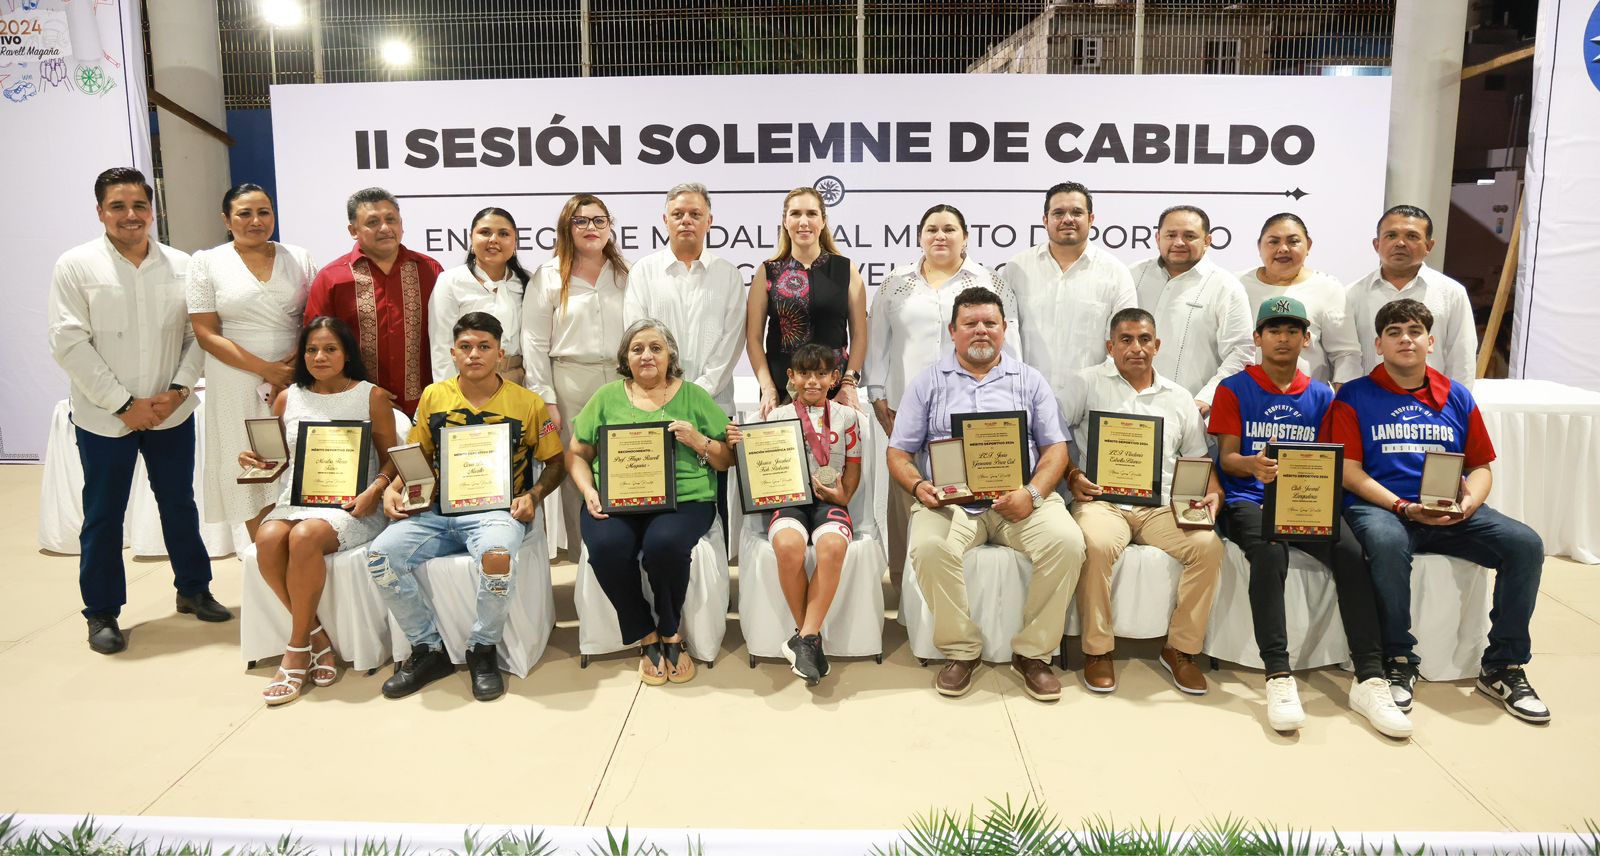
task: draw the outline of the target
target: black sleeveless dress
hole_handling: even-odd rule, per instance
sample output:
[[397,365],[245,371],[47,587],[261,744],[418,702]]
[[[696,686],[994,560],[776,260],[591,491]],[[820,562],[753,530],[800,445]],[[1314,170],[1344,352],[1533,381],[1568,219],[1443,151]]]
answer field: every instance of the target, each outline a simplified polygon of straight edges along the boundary
[[765,351],[771,377],[778,390],[778,403],[788,403],[787,373],[794,351],[805,344],[814,342],[831,348],[835,354],[837,368],[843,373],[849,361],[849,290],[852,268],[848,258],[824,253],[808,268],[792,258],[765,262],[768,290],[766,340]]

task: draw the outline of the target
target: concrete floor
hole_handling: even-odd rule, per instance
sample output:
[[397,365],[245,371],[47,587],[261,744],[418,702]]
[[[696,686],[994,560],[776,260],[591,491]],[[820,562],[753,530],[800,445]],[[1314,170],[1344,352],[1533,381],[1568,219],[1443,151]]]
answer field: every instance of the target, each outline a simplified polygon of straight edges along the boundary
[[[571,602],[572,566],[555,568],[559,626],[543,661],[495,704],[474,703],[463,672],[401,702],[380,698],[383,677],[351,672],[284,709],[265,709],[258,698],[274,668],[243,669],[236,651],[238,624],[210,625],[174,613],[170,569],[164,561],[129,560],[128,652],[108,658],[88,651],[76,585],[77,558],[42,554],[35,545],[40,467],[0,466],[0,500],[15,513],[0,519],[0,658],[6,740],[0,746],[0,812],[706,828],[899,828],[916,812],[1032,796],[1069,823],[1092,816],[1189,824],[1230,814],[1304,829],[1564,831],[1600,814],[1600,684],[1585,677],[1600,672],[1600,568],[1549,559],[1533,628],[1536,658],[1528,673],[1556,716],[1547,728],[1520,723],[1464,683],[1419,685],[1413,741],[1381,738],[1346,707],[1349,675],[1330,668],[1300,676],[1309,722],[1297,735],[1279,735],[1266,726],[1261,673],[1223,666],[1203,699],[1179,695],[1154,661],[1155,643],[1119,645],[1121,688],[1113,697],[1094,696],[1069,675],[1061,702],[1048,706],[1030,700],[1010,671],[986,666],[966,699],[944,700],[930,689],[935,669],[918,667],[897,624],[886,624],[886,661],[843,661],[817,689],[808,690],[777,662],[748,669],[735,620],[718,664],[687,685],[655,688],[640,685],[632,656],[602,659],[580,671]],[[216,559],[214,593],[228,606],[239,604],[239,562]]]

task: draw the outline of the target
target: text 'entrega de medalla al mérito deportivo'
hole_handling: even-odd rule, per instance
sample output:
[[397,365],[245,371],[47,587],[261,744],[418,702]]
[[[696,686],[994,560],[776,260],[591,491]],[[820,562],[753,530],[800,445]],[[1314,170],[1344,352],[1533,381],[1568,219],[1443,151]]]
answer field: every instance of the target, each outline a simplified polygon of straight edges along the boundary
[[[1186,164],[1246,165],[1267,162],[1295,167],[1308,161],[1315,150],[1315,135],[1306,127],[1293,124],[1271,129],[1249,124],[1212,124],[1105,123],[1090,127],[1065,121],[1041,129],[1026,121],[984,123],[957,121],[939,125],[929,122],[875,122],[794,123],[647,125],[638,129],[631,158],[645,164],[759,163],[764,164],[828,162],[933,163],[936,133],[944,138],[943,162],[1027,163],[1037,152],[1057,163]],[[415,169],[622,164],[624,132],[622,125],[567,125],[559,114],[546,127],[420,128],[393,134],[387,129],[354,131],[356,169],[390,169],[393,162]],[[391,136],[404,142],[396,162],[391,159]]]

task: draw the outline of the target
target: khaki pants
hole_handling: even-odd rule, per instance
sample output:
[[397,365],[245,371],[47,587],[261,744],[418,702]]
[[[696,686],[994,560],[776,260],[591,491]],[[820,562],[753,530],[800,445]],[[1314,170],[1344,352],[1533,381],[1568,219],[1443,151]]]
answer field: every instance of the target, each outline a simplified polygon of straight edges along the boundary
[[1077,597],[1078,610],[1082,627],[1082,648],[1085,654],[1105,654],[1113,651],[1115,635],[1111,606],[1112,568],[1130,541],[1156,547],[1177,559],[1184,565],[1177,592],[1177,604],[1170,620],[1166,645],[1191,655],[1201,651],[1216,590],[1224,547],[1214,530],[1182,530],[1176,525],[1169,507],[1125,507],[1107,502],[1074,502],[1071,512],[1081,528],[1087,551]]
[[949,659],[970,660],[980,657],[983,645],[980,629],[970,616],[963,571],[964,554],[975,547],[990,542],[1018,550],[1035,565],[1023,609],[1023,626],[1010,642],[1015,654],[1048,662],[1060,644],[1068,605],[1077,582],[1085,551],[1083,536],[1059,496],[1051,494],[1042,506],[1021,521],[1009,522],[993,509],[975,517],[956,507],[930,509],[917,502],[912,510],[908,537],[910,560],[914,563],[920,588],[934,618],[933,642]]
[[[604,383],[617,379],[614,362],[600,363],[584,363],[559,358],[552,360],[552,381],[561,415],[560,435],[564,451],[571,444],[572,424],[587,402]],[[580,515],[585,514],[583,497],[570,480],[563,482],[560,492],[568,560],[576,562],[581,548]]]

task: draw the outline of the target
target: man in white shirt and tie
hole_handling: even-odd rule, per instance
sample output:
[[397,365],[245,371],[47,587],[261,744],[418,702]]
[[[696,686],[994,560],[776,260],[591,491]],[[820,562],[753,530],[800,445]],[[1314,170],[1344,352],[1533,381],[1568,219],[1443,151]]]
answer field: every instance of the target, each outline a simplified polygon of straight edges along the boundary
[[[1434,318],[1435,347],[1427,358],[1427,365],[1469,388],[1476,376],[1477,332],[1470,300],[1464,285],[1424,264],[1434,245],[1431,216],[1418,207],[1403,204],[1390,207],[1379,220],[1373,244],[1381,267],[1349,286],[1346,292],[1346,313],[1356,327],[1362,351],[1362,373],[1369,373],[1381,363],[1374,344],[1380,332],[1373,330],[1378,311],[1388,303],[1403,298],[1415,299],[1428,307]],[[1360,375],[1336,378],[1343,383]]]
[[[685,379],[704,388],[730,417],[735,415],[732,377],[745,342],[745,283],[739,270],[732,263],[707,251],[705,241],[713,220],[707,187],[698,183],[682,183],[668,191],[663,219],[670,239],[669,246],[638,261],[629,272],[623,310],[624,328],[646,317],[662,322],[673,334],[679,346],[679,356]],[[726,472],[718,472],[718,510],[726,528]]]
[[1043,222],[1049,240],[1016,254],[1000,272],[1016,295],[1023,345],[1021,359],[1044,374],[1060,403],[1079,380],[1078,370],[1105,360],[1104,339],[1112,314],[1136,305],[1137,299],[1129,269],[1118,259],[1089,241],[1094,219],[1092,192],[1079,182],[1061,182],[1046,191]]
[[200,534],[194,494],[195,440],[193,388],[204,360],[187,317],[186,280],[189,256],[150,238],[152,189],[138,169],[114,168],[99,174],[95,184],[98,214],[105,234],[65,252],[55,264],[49,295],[49,339],[53,356],[69,377],[72,420],[85,479],[80,547],[80,584],[91,649],[104,654],[118,653],[127,646],[117,620],[127,595],[122,553],[123,527],[136,461],[143,454],[177,588],[177,610],[207,621],[227,621],[233,616],[210,595],[211,564]]
[[1141,261],[1131,268],[1139,306],[1152,314],[1165,342],[1156,356],[1155,371],[1186,389],[1193,397],[1203,419],[1208,413],[1218,382],[1242,370],[1252,359],[1253,317],[1243,285],[1231,274],[1204,257],[1212,242],[1209,216],[1199,207],[1178,204],[1165,210],[1158,221],[1158,258]]

